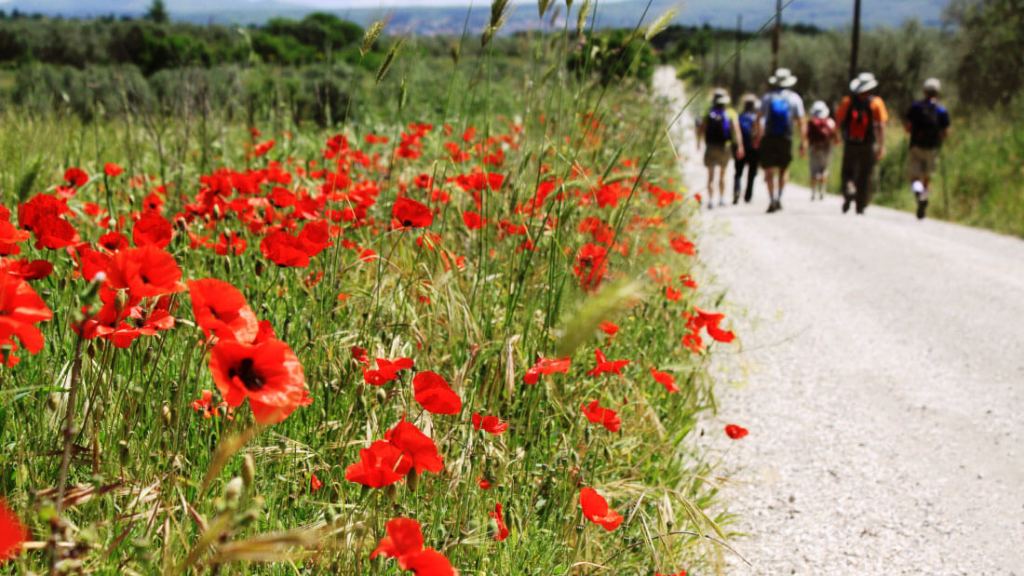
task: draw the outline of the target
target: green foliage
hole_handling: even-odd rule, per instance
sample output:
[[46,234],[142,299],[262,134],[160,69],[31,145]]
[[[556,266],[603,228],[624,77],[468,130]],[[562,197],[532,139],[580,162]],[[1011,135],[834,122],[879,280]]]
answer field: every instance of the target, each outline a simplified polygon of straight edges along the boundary
[[958,58],[956,73],[958,83],[964,88],[961,92],[961,99],[973,105],[985,106],[996,103],[1008,103],[1024,88],[1024,6],[1024,0],[954,0],[947,9],[946,17],[959,28],[955,46]]
[[602,83],[607,85],[628,78],[635,78],[645,82],[650,81],[656,61],[652,47],[642,36],[627,30],[615,30],[587,36],[569,56],[568,67],[582,77],[590,75],[597,76]]
[[155,23],[161,24],[169,22],[169,15],[163,0],[153,0],[145,15],[146,19]]

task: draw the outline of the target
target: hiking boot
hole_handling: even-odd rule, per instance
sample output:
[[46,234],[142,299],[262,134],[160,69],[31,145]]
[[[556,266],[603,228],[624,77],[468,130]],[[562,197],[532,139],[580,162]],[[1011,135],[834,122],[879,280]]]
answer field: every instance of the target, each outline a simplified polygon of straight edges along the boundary
[[918,199],[917,215],[917,219],[922,220],[925,218],[928,204],[928,199]]
[[775,201],[775,210],[777,211],[781,211],[782,209],[781,198],[779,198],[779,199]]
[[776,204],[774,200],[773,199],[770,203],[768,208],[766,212],[769,214],[774,213],[776,210]]
[[844,214],[848,212],[851,206],[852,202],[852,198],[848,197],[850,196],[845,196],[844,199],[842,207],[842,211]]
[[738,192],[734,195],[732,204],[735,205],[739,204],[740,196]]

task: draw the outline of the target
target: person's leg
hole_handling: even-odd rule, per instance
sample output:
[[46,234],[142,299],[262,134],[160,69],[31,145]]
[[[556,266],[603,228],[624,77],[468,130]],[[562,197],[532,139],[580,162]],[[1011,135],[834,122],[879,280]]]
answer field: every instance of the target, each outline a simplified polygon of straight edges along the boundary
[[854,146],[848,143],[844,145],[841,169],[841,192],[843,196],[843,202],[842,209],[843,213],[848,212],[854,196],[854,178],[855,172],[854,167],[856,156],[854,153]]
[[708,209],[713,208],[714,198],[714,189],[713,185],[714,181],[715,166],[712,164],[708,164],[707,169],[708,172],[707,181]]
[[856,187],[856,196],[855,200],[857,214],[863,214],[870,202],[871,196],[871,181],[875,162],[873,146],[867,145],[861,145],[857,164]]
[[784,190],[787,181],[788,167],[783,167],[778,170],[778,179],[776,199],[776,207],[779,211],[783,208],[781,203]]
[[739,202],[742,186],[744,169],[748,161],[746,157],[742,159],[736,158],[734,161],[734,189],[733,204],[737,204]]
[[753,190],[759,166],[759,156],[756,150],[747,154],[751,155],[748,158],[747,169],[748,173],[746,190],[744,200],[748,203],[752,200]]
[[718,181],[719,189],[719,206],[724,206],[725,202],[726,179],[726,175],[728,163],[720,165],[719,172],[719,177]]
[[768,189],[769,201],[769,205],[768,212],[774,212],[776,204],[775,193],[775,185],[776,169],[773,167],[765,167],[764,170],[765,181]]

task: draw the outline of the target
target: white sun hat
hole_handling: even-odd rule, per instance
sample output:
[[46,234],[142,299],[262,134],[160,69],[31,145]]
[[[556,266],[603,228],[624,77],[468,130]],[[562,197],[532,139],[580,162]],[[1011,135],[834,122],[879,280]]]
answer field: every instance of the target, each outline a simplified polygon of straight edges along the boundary
[[823,101],[819,100],[815,101],[811,107],[810,112],[812,116],[823,119],[829,117],[829,110],[827,104]]
[[855,94],[862,94],[874,89],[878,86],[878,81],[872,73],[868,72],[863,72],[850,82],[850,91]]
[[794,86],[798,81],[797,77],[793,75],[790,69],[786,68],[778,68],[772,77],[776,81],[773,83],[770,78],[769,83],[784,88],[788,88]]
[[935,78],[929,78],[924,81],[923,87],[924,92],[932,92],[937,94],[941,92],[941,83],[939,79]]

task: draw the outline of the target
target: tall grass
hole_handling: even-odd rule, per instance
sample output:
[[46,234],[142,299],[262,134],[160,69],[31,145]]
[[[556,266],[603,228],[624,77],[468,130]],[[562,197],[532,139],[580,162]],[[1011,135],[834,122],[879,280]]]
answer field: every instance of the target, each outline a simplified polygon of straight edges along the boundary
[[[55,315],[44,327],[45,350],[0,373],[0,491],[31,528],[33,540],[9,572],[75,571],[152,574],[184,572],[390,574],[395,563],[368,559],[391,517],[408,516],[422,523],[427,544],[443,552],[464,574],[639,574],[717,567],[726,551],[699,416],[715,406],[706,353],[693,354],[679,343],[688,330],[682,315],[715,305],[716,294],[687,288],[670,300],[665,287],[683,273],[702,278],[697,258],[667,248],[668,239],[689,233],[695,205],[681,192],[674,153],[664,137],[665,115],[641,84],[624,79],[611,90],[596,77],[567,71],[568,52],[581,45],[575,30],[532,35],[522,59],[495,58],[489,51],[447,61],[418,59],[414,40],[404,47],[378,85],[361,95],[367,113],[329,130],[289,118],[253,126],[243,117],[141,113],[86,123],[75,115],[5,113],[0,145],[3,204],[12,208],[27,195],[54,188],[67,166],[80,166],[94,176],[71,201],[83,240],[92,241],[102,232],[79,212],[87,199],[113,208],[115,217],[135,214],[156,186],[165,186],[168,218],[196,196],[204,173],[280,166],[291,174],[288,191],[318,193],[325,140],[339,132],[374,161],[345,168],[352,179],[374,182],[381,191],[368,226],[346,227],[308,269],[276,267],[259,253],[260,235],[236,225],[250,246],[242,256],[221,256],[190,245],[189,233],[208,233],[179,223],[170,250],[188,278],[220,277],[241,289],[254,309],[299,356],[314,402],[273,427],[256,427],[245,405],[229,417],[204,418],[189,407],[213,383],[207,365],[208,344],[193,324],[184,294],[174,298],[175,328],[119,349],[106,340],[79,341],[69,324],[95,294],[73,271],[71,255],[23,245],[23,257],[50,260],[56,272],[34,284]],[[359,452],[404,416],[434,438],[445,460],[442,474],[417,476],[388,489],[369,490],[344,478]],[[413,357],[418,369],[443,374],[466,405],[458,416],[433,416],[414,402],[408,374],[383,388],[366,385],[351,348],[366,347],[371,358]],[[574,273],[585,218],[597,218],[616,232],[608,276],[597,293],[582,289]],[[389,209],[400,192],[430,204],[437,214],[428,232],[391,229]],[[610,534],[582,518],[577,500],[581,485],[597,488],[626,519]],[[503,174],[501,189],[482,193],[479,205],[451,179],[481,169]],[[537,357],[571,356],[572,370],[526,386],[522,377]],[[581,415],[581,404],[596,399],[619,411],[624,425],[617,434],[590,423]],[[398,158],[394,152],[411,122],[433,123],[419,159]],[[632,361],[621,375],[588,376],[598,346],[612,358]],[[497,437],[472,430],[469,414],[498,414],[511,430]],[[488,515],[500,501],[512,536],[497,543]],[[619,185],[619,202],[604,208],[583,200],[605,185]],[[681,389],[672,395],[650,377],[651,367],[672,373]],[[450,200],[433,200],[413,183],[426,174]],[[474,208],[492,225],[467,231],[460,214]],[[555,187],[532,211],[520,210],[546,181]],[[114,182],[102,176],[103,163],[125,164],[127,172]],[[252,156],[252,144],[271,137],[277,143],[265,157]],[[598,321],[616,322],[621,329],[612,337],[598,330]],[[453,160],[448,143],[469,154],[466,161]],[[388,144],[366,144],[370,133],[390,138]],[[65,414],[75,425],[67,437],[60,433]],[[375,261],[359,257],[363,249],[374,250]],[[311,489],[313,474],[324,486]]]

